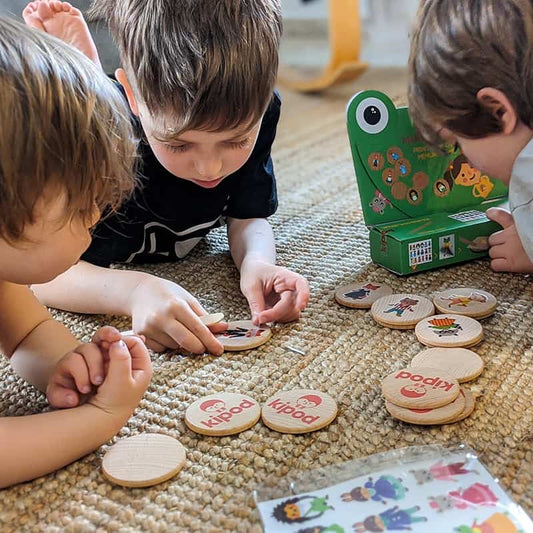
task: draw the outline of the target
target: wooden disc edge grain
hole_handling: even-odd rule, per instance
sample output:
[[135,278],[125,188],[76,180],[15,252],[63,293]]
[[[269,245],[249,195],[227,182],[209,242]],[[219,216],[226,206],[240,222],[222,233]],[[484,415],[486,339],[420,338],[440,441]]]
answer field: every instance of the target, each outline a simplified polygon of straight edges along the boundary
[[247,424],[237,428],[225,430],[219,429],[205,430],[200,427],[195,425],[186,418],[184,417],[185,424],[190,430],[197,434],[205,436],[211,436],[218,437],[235,435],[245,431],[256,425],[261,417],[261,410],[260,408],[257,416]]

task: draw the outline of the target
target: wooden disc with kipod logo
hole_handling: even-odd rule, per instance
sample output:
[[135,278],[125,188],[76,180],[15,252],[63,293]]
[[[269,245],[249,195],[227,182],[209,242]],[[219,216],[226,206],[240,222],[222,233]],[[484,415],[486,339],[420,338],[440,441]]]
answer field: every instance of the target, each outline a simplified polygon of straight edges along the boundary
[[200,398],[188,407],[185,414],[185,424],[193,431],[200,434],[214,436],[224,436],[236,434],[252,427],[259,420],[261,412],[260,405],[252,398],[243,394],[223,392]]
[[459,288],[455,289],[450,289],[437,293],[433,299],[435,305],[438,310],[443,313],[452,313],[456,315],[463,315],[479,319],[485,318],[491,315],[495,312],[498,303],[496,298],[491,294],[485,291],[479,289],[465,288]]
[[423,351],[416,355],[411,362],[411,367],[429,367],[440,368],[448,374],[456,378],[461,383],[467,382],[473,380],[481,374],[484,368],[484,364],[479,355],[469,349],[461,348],[439,348],[435,347]]
[[464,409],[466,404],[465,395],[460,393],[454,401],[438,408],[424,408],[412,409],[398,406],[388,401],[386,403],[386,409],[393,417],[408,423],[420,425],[427,425],[442,424],[450,422],[460,415]]
[[454,419],[447,423],[453,423],[458,422],[466,418],[471,415],[475,408],[475,399],[472,393],[468,389],[461,387],[460,395],[463,395],[465,399],[465,406],[462,412],[457,415]]
[[226,351],[242,351],[252,349],[260,346],[268,341],[272,335],[271,329],[266,326],[256,326],[249,320],[236,321],[229,322],[226,330],[215,335],[216,339],[222,343]]
[[398,406],[413,409],[419,409],[436,408],[453,402],[459,394],[460,388],[458,381],[441,369],[428,367],[411,367],[395,371],[384,379],[382,383],[382,393],[388,401]]
[[419,341],[427,346],[444,347],[470,347],[479,343],[483,337],[483,329],[480,323],[474,319],[463,315],[443,314],[428,317],[420,321],[415,328],[415,333]]
[[371,313],[375,321],[384,326],[394,329],[413,329],[419,321],[433,314],[434,312],[434,305],[430,300],[424,297],[410,294],[394,294],[380,298],[372,304]]
[[330,424],[337,415],[337,405],[333,398],[324,392],[305,389],[297,389],[286,391],[280,391],[268,399],[262,407],[262,419],[264,424],[270,428],[281,433],[302,434],[318,430]]
[[353,283],[344,285],[337,289],[335,296],[336,301],[341,305],[351,308],[369,309],[376,300],[384,296],[390,295],[393,291],[388,285],[380,283],[366,281],[362,283]]

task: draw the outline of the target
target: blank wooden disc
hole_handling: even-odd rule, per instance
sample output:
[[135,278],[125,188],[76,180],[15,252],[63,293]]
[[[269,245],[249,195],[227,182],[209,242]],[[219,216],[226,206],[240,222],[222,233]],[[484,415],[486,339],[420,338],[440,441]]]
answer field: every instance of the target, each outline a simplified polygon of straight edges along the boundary
[[485,318],[493,314],[497,306],[497,299],[491,294],[483,290],[470,288],[458,288],[456,289],[450,289],[440,292],[434,296],[434,303],[437,309],[443,313],[452,313],[458,315],[462,315],[469,316],[473,318]]
[[297,389],[288,391],[280,391],[266,401],[262,408],[262,419],[265,425],[274,430],[282,433],[301,434],[318,430],[330,424],[337,415],[337,405],[333,398],[324,392],[306,389]]
[[272,334],[271,329],[265,326],[258,327],[253,325],[252,321],[248,320],[236,321],[228,323],[227,331],[216,334],[216,338],[223,344],[225,351],[242,351],[255,348],[265,343],[271,338]]
[[185,423],[192,430],[203,435],[224,436],[236,434],[252,427],[259,420],[261,412],[260,405],[251,397],[238,393],[231,393],[223,392],[200,398],[188,407],[185,414]]
[[351,308],[355,308],[366,309],[371,307],[376,300],[384,296],[392,294],[392,290],[388,285],[379,283],[366,281],[362,283],[353,283],[344,285],[337,289],[335,296],[336,301],[341,305]]
[[443,424],[453,420],[462,413],[466,405],[465,396],[460,393],[454,401],[439,408],[427,409],[410,409],[398,406],[388,401],[386,403],[386,408],[393,417],[408,423],[420,425],[426,425]]
[[476,320],[467,316],[446,314],[431,316],[420,321],[415,328],[415,333],[419,341],[424,344],[429,346],[444,347],[467,347],[474,346],[482,340],[483,336],[483,329],[480,323]]
[[472,393],[468,389],[461,387],[460,394],[465,397],[465,406],[462,412],[456,417],[448,423],[453,423],[458,422],[466,418],[471,415],[475,408],[475,399]]
[[115,483],[127,487],[148,487],[165,481],[171,478],[179,472],[185,464],[186,456],[185,448],[175,439],[167,435],[146,433],[127,438],[121,439],[108,450],[102,461],[102,470],[106,478]]
[[473,351],[463,348],[431,348],[421,352],[415,356],[411,362],[411,367],[427,367],[440,368],[449,375],[455,377],[461,383],[467,382],[473,380],[481,374],[484,368],[483,360]]
[[371,313],[375,321],[384,326],[394,329],[412,329],[421,320],[434,313],[434,306],[432,302],[424,297],[411,294],[394,294],[380,298],[371,305]]
[[441,369],[428,367],[411,367],[398,370],[386,377],[382,383],[382,393],[388,401],[398,406],[413,409],[437,408],[450,403],[458,397],[460,388],[457,380]]
[[224,314],[222,313],[214,313],[216,314],[212,314],[204,315],[199,317],[202,322],[207,326],[213,325],[218,323],[222,321],[224,318]]

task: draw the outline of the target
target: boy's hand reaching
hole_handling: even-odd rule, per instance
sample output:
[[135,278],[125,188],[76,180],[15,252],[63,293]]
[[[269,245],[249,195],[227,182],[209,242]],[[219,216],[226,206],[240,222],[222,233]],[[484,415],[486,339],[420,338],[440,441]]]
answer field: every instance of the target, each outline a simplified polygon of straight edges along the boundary
[[524,249],[516,228],[512,214],[505,210],[500,208],[492,208],[486,211],[488,218],[500,224],[503,228],[501,231],[496,232],[490,236],[489,241],[490,246],[489,254],[492,260],[491,267],[494,271],[509,272],[533,272],[533,264]]
[[269,322],[288,322],[298,319],[302,310],[306,307],[309,299],[309,284],[304,277],[285,268],[259,260],[247,260],[241,267],[241,289],[249,304],[254,324],[258,325]]
[[153,276],[147,276],[139,284],[132,293],[130,307],[134,332],[145,336],[147,346],[155,351],[163,351],[168,348],[173,349],[182,348],[190,352],[198,354],[209,352],[215,355],[221,355],[224,350],[222,344],[216,340],[212,332],[218,332],[226,330],[226,323],[220,323],[207,327],[200,321],[199,317],[207,313],[196,299],[187,291],[175,283]]

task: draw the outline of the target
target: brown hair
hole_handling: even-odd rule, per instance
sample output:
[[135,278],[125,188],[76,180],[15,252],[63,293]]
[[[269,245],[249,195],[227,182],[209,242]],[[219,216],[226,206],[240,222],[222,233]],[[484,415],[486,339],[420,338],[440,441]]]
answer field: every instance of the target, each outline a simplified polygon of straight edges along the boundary
[[486,86],[501,90],[509,99],[521,121],[529,127],[533,127],[533,5],[531,0],[422,0],[412,38],[409,66],[409,109],[414,124],[427,141],[435,145],[442,143],[435,131],[436,127],[445,127],[453,132],[469,138],[479,138],[501,131],[501,124],[498,118],[477,99],[477,92]]
[[282,29],[280,0],[94,0],[88,16],[92,19],[105,19],[120,50],[123,64],[135,94],[147,107],[153,117],[161,118],[173,137],[186,130],[197,129],[216,131],[234,128],[244,124],[251,125],[260,119],[270,101],[277,74],[279,43]]
[[22,239],[25,225],[35,223],[35,206],[39,200],[56,193],[65,193],[67,201],[64,223],[76,215],[88,222],[94,218],[95,206],[102,210],[116,207],[135,186],[133,168],[136,147],[126,107],[120,94],[109,79],[83,55],[64,43],[42,32],[33,30],[13,20],[0,17],[0,237],[11,243]]

